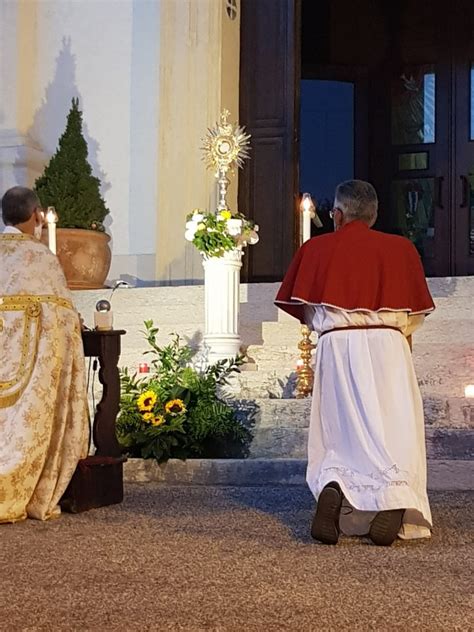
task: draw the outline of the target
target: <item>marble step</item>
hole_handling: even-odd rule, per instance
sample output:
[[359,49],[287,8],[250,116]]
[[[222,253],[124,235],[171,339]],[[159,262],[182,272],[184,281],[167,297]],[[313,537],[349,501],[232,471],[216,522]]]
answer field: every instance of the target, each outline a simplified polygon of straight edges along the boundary
[[[308,427],[294,426],[255,426],[253,433],[253,439],[250,446],[249,458],[306,458],[307,453]],[[446,428],[426,428],[426,441],[427,459],[474,459],[474,430],[470,429]]]
[[[160,464],[153,460],[129,459],[124,465],[124,479],[126,483],[157,483],[171,486],[192,485],[221,486],[261,486],[280,485],[284,486],[305,485],[306,459],[274,458],[272,459],[191,459],[185,461],[172,459],[166,463]],[[429,491],[447,491],[456,490],[469,491],[474,489],[474,460],[445,460],[429,459],[427,466],[428,479],[427,484]]]
[[[273,399],[241,400],[234,403],[238,416],[252,431],[253,438],[250,448],[250,456],[254,458],[286,457],[299,458],[305,455],[312,400],[307,399],[283,400]],[[443,445],[446,444],[446,458],[472,458],[473,454],[474,420],[474,402],[461,398],[451,398],[442,410],[432,402],[425,402],[425,418],[427,442],[433,447],[431,452],[433,459],[437,453],[440,458],[444,458]],[[441,452],[436,452],[438,444]]]

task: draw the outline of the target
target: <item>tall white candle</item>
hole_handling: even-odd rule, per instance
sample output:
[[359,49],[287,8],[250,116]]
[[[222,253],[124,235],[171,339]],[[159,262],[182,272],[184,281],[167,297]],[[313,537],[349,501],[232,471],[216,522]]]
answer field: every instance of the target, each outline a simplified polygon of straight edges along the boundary
[[304,209],[303,212],[303,243],[310,239],[311,237],[311,214],[310,210]]
[[314,205],[312,200],[310,194],[306,193],[303,196],[301,204],[302,216],[302,239],[303,243],[311,238],[311,220],[313,215]]
[[56,229],[57,215],[55,211],[54,207],[48,207],[46,215],[46,219],[48,230],[48,244],[49,248],[53,254],[57,255],[56,233]]

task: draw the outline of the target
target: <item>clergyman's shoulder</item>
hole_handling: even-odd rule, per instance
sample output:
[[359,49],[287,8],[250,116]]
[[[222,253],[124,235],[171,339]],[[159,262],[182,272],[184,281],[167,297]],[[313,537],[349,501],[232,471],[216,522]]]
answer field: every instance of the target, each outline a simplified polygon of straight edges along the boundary
[[337,232],[331,232],[327,233],[313,237],[304,244],[305,249],[310,250],[314,248],[319,248],[333,242],[337,239]]
[[396,248],[401,250],[412,251],[413,249],[417,250],[416,249],[412,242],[407,238],[403,236],[384,232],[375,230],[371,230],[372,237],[377,241],[384,247],[391,247]]

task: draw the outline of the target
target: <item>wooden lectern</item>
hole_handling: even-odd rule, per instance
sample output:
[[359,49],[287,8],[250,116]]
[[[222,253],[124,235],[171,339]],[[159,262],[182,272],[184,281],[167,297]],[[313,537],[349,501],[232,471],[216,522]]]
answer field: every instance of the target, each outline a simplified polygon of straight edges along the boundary
[[85,356],[97,358],[99,363],[99,380],[103,388],[102,397],[96,408],[92,429],[92,435],[96,453],[80,461],[68,487],[60,502],[62,509],[74,513],[122,502],[123,498],[123,463],[126,459],[123,455],[116,436],[115,424],[120,402],[120,379],[118,365],[121,347],[121,338],[126,332],[122,330],[113,330],[109,331],[83,331],[82,334]]

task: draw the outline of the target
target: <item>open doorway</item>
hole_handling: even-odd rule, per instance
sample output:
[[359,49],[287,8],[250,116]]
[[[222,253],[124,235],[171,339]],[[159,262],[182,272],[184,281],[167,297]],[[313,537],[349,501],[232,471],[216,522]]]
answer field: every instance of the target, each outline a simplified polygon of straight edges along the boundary
[[299,174],[300,192],[309,192],[317,204],[317,211],[323,227],[319,229],[312,227],[313,234],[332,231],[332,222],[329,217],[335,188],[339,182],[354,178],[354,86],[353,82],[332,81],[316,79],[302,79],[300,90],[300,137]]

